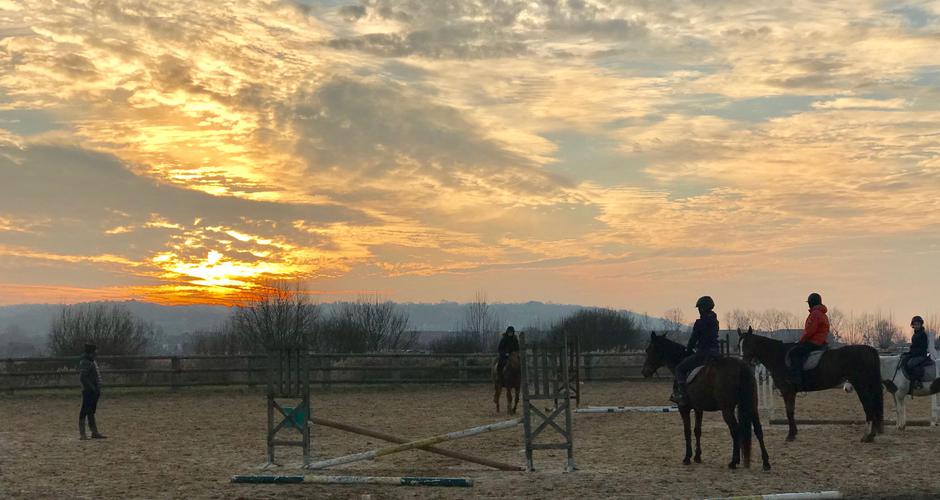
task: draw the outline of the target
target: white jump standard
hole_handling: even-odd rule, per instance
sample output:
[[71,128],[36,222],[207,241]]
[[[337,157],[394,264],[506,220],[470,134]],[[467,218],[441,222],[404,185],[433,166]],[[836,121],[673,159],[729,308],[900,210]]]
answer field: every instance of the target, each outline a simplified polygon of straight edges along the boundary
[[630,413],[634,412],[641,413],[673,413],[679,411],[678,407],[672,406],[592,406],[585,408],[577,408],[574,413]]
[[236,475],[231,478],[231,483],[266,484],[292,484],[301,483],[324,484],[349,484],[353,485],[374,484],[400,486],[427,486],[450,487],[473,487],[473,480],[469,478],[423,477],[407,477],[347,476],[328,476],[308,475],[284,476],[262,475]]

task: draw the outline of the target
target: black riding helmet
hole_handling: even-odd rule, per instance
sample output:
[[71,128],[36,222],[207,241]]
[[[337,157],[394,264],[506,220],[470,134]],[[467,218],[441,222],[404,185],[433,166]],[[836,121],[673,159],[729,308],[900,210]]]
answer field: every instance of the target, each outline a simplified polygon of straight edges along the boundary
[[924,323],[924,321],[922,317],[918,315],[919,316],[914,316],[911,321],[911,326],[913,327],[915,323],[920,323],[922,327]]
[[510,334],[510,333],[514,334],[515,332],[515,330],[513,326],[509,326],[506,330],[504,334]]
[[814,307],[822,304],[822,300],[820,294],[814,292],[809,295],[807,301],[810,307]]
[[695,305],[696,308],[703,308],[710,311],[714,309],[715,303],[713,299],[709,296],[701,296],[697,301]]

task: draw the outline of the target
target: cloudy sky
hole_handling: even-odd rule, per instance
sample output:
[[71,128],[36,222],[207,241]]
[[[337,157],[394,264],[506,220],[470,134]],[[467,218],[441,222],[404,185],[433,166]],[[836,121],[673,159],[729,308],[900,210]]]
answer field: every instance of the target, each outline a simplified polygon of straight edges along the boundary
[[777,308],[797,312],[811,290],[842,310],[891,310],[902,316],[937,311],[940,276],[940,2],[749,2],[544,0],[202,1],[0,0],[0,303],[67,302],[105,298],[135,298],[170,303],[231,301],[238,291],[269,279],[301,279],[324,300],[343,299],[368,290],[402,301],[470,300],[478,290],[497,302],[536,300],[623,307],[657,314],[676,305],[690,313],[699,294],[715,295],[719,308]]

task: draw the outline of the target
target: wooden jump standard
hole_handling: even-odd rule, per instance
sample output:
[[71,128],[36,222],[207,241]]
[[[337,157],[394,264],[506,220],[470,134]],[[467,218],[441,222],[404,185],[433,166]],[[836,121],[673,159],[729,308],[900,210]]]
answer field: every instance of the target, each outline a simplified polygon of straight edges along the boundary
[[367,460],[373,460],[379,457],[409,450],[421,448],[438,443],[467,437],[492,431],[515,427],[523,421],[519,418],[476,427],[469,429],[447,433],[400,444],[396,446],[387,447],[311,463],[304,467],[310,469],[321,469],[343,464]]
[[236,475],[231,478],[231,483],[274,484],[305,483],[324,484],[375,484],[405,486],[473,487],[473,481],[469,478],[421,477],[386,477],[364,476],[324,476],[308,475],[286,476],[258,475]]
[[[367,436],[398,444],[407,444],[409,440],[396,436],[360,427],[319,417],[311,416],[309,420],[318,425],[334,428],[348,432]],[[526,467],[507,464],[493,460],[478,457],[429,445],[430,446],[419,447],[420,450],[430,452],[464,461],[492,467],[500,470],[511,471],[523,471]]]

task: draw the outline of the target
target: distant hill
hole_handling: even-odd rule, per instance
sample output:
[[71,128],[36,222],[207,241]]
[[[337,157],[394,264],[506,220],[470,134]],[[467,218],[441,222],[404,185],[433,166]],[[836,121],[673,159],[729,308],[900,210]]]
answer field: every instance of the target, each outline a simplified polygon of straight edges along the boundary
[[[55,304],[25,304],[0,307],[0,356],[33,355],[35,350],[43,348],[51,323],[62,306]],[[173,339],[185,333],[216,328],[231,314],[231,307],[202,305],[168,306],[134,300],[117,302],[126,306],[136,315],[147,321],[153,322],[164,334],[167,344],[175,343]],[[422,332],[419,336],[422,340],[429,340],[458,330],[463,322],[467,304],[452,302],[434,303],[401,303],[397,304],[408,314],[411,329]],[[502,328],[512,324],[517,330],[534,329],[546,329],[559,320],[586,307],[578,305],[527,302],[523,303],[498,303],[490,305]],[[641,328],[664,329],[664,320],[641,315],[623,310],[641,323]],[[328,314],[334,304],[323,304],[324,313]]]

